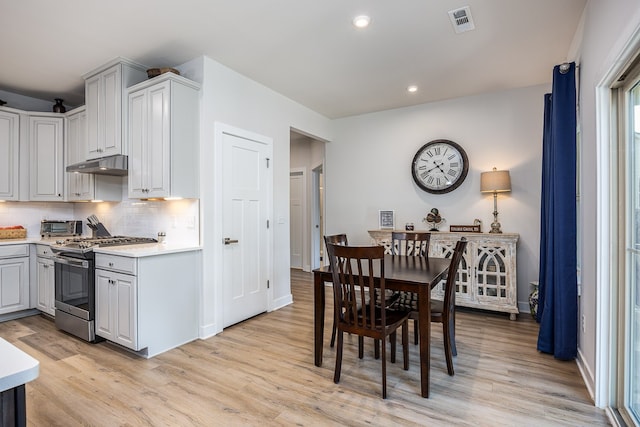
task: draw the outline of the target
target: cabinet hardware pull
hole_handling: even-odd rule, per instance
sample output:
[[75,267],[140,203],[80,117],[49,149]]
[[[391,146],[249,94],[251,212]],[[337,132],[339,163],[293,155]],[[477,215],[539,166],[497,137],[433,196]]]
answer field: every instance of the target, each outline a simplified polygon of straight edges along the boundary
[[238,240],[235,239],[233,240],[229,238],[224,238],[223,242],[226,246],[227,245],[235,243],[238,243]]

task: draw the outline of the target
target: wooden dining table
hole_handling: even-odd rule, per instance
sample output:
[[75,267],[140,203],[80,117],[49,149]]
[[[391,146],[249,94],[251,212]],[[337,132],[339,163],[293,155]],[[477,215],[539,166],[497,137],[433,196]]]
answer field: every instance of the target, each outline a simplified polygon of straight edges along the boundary
[[[397,291],[408,291],[415,292],[418,296],[420,361],[421,391],[422,397],[429,398],[430,352],[430,334],[431,330],[430,313],[430,299],[431,289],[445,278],[450,264],[450,259],[433,257],[421,257],[398,255],[385,255],[384,264],[386,289]],[[332,275],[329,265],[313,270],[314,278],[314,354],[316,366],[322,366],[325,308],[325,282],[332,282]],[[379,273],[375,273],[378,278]]]

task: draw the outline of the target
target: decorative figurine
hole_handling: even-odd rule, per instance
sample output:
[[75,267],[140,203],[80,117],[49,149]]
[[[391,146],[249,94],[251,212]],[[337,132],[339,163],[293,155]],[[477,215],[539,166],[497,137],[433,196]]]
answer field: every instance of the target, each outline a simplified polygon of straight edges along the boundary
[[431,210],[423,220],[427,224],[431,227],[429,231],[439,231],[439,228],[446,223],[445,219],[440,216],[438,208],[432,208]]

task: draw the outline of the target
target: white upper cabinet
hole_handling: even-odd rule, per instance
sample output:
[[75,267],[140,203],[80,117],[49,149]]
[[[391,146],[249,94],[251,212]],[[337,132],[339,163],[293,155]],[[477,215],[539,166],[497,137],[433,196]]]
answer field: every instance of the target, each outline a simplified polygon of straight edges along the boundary
[[0,111],[0,200],[18,200],[19,198],[19,133],[19,114],[5,111]]
[[124,94],[126,88],[147,78],[146,67],[121,58],[117,58],[109,63],[85,75],[85,88],[87,123],[87,151],[84,160],[92,159],[117,154],[127,154],[127,148],[123,143],[123,119],[126,115],[126,104]]
[[195,83],[171,73],[167,73],[129,88],[128,95],[128,132],[129,158],[128,189],[130,198],[167,198],[171,197],[198,198],[199,154],[198,136],[199,128],[199,86]]
[[[87,132],[85,107],[82,107],[71,112],[67,115],[66,140],[66,165],[69,165],[84,161],[86,148],[86,138]],[[67,200],[71,201],[92,199],[91,189],[93,185],[93,175],[89,174],[71,173],[66,173],[68,186],[67,195]]]
[[[67,184],[67,201],[87,201],[91,200],[112,201],[120,201],[122,197],[122,190],[123,178],[115,176],[95,175],[91,174],[67,172],[65,173]],[[86,152],[87,132],[86,107],[80,107],[67,113],[66,121],[66,130],[65,134],[66,140],[66,166],[71,165],[85,160]]]
[[29,115],[29,144],[30,156],[29,187],[30,201],[64,201],[63,148],[63,118],[49,114],[45,116]]

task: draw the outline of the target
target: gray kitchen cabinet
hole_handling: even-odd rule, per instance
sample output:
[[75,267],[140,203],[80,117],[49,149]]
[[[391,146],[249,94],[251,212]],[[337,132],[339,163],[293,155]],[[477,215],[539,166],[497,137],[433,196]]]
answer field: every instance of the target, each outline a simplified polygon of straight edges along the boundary
[[128,91],[128,130],[129,160],[128,189],[130,198],[167,198],[171,197],[192,198],[199,198],[199,138],[199,85],[174,73],[167,73],[131,87]]
[[49,245],[42,245],[38,244],[36,247],[36,269],[35,269],[37,288],[36,308],[44,313],[55,316],[55,271],[54,262],[52,258],[52,253]]
[[124,128],[123,121],[126,116],[126,98],[124,94],[125,89],[130,86],[146,79],[146,67],[123,58],[117,58],[112,61],[84,75],[85,83],[85,95],[87,122],[87,149],[84,160],[92,159],[117,154],[127,154],[127,148],[123,143],[123,132]]
[[199,250],[169,253],[154,248],[148,251],[154,255],[142,256],[129,256],[113,255],[113,253],[124,253],[139,254],[139,250],[132,246],[119,248],[95,248],[96,320],[96,335],[135,351],[140,355],[148,358],[198,338],[198,312],[201,254]]
[[95,285],[96,289],[96,335],[134,350],[138,350],[137,329],[137,304],[136,300],[137,294],[137,281],[136,276],[102,269],[96,269]]
[[19,200],[19,123],[20,118],[19,114],[0,109],[0,200],[10,201]]
[[[66,172],[67,192],[67,201],[89,201],[93,200],[108,201],[121,201],[122,197],[122,189],[123,179],[117,176],[99,175],[70,172]],[[66,130],[65,134],[66,150],[66,166],[85,161],[86,155],[87,131],[86,108],[85,106],[74,109],[66,114]]]
[[16,311],[24,310],[29,308],[29,244],[17,244],[15,245],[6,245],[0,246],[0,314],[4,314]]
[[29,155],[30,159],[29,180],[29,201],[64,201],[64,178],[63,133],[64,119],[58,114],[39,113],[44,115],[29,115]]

